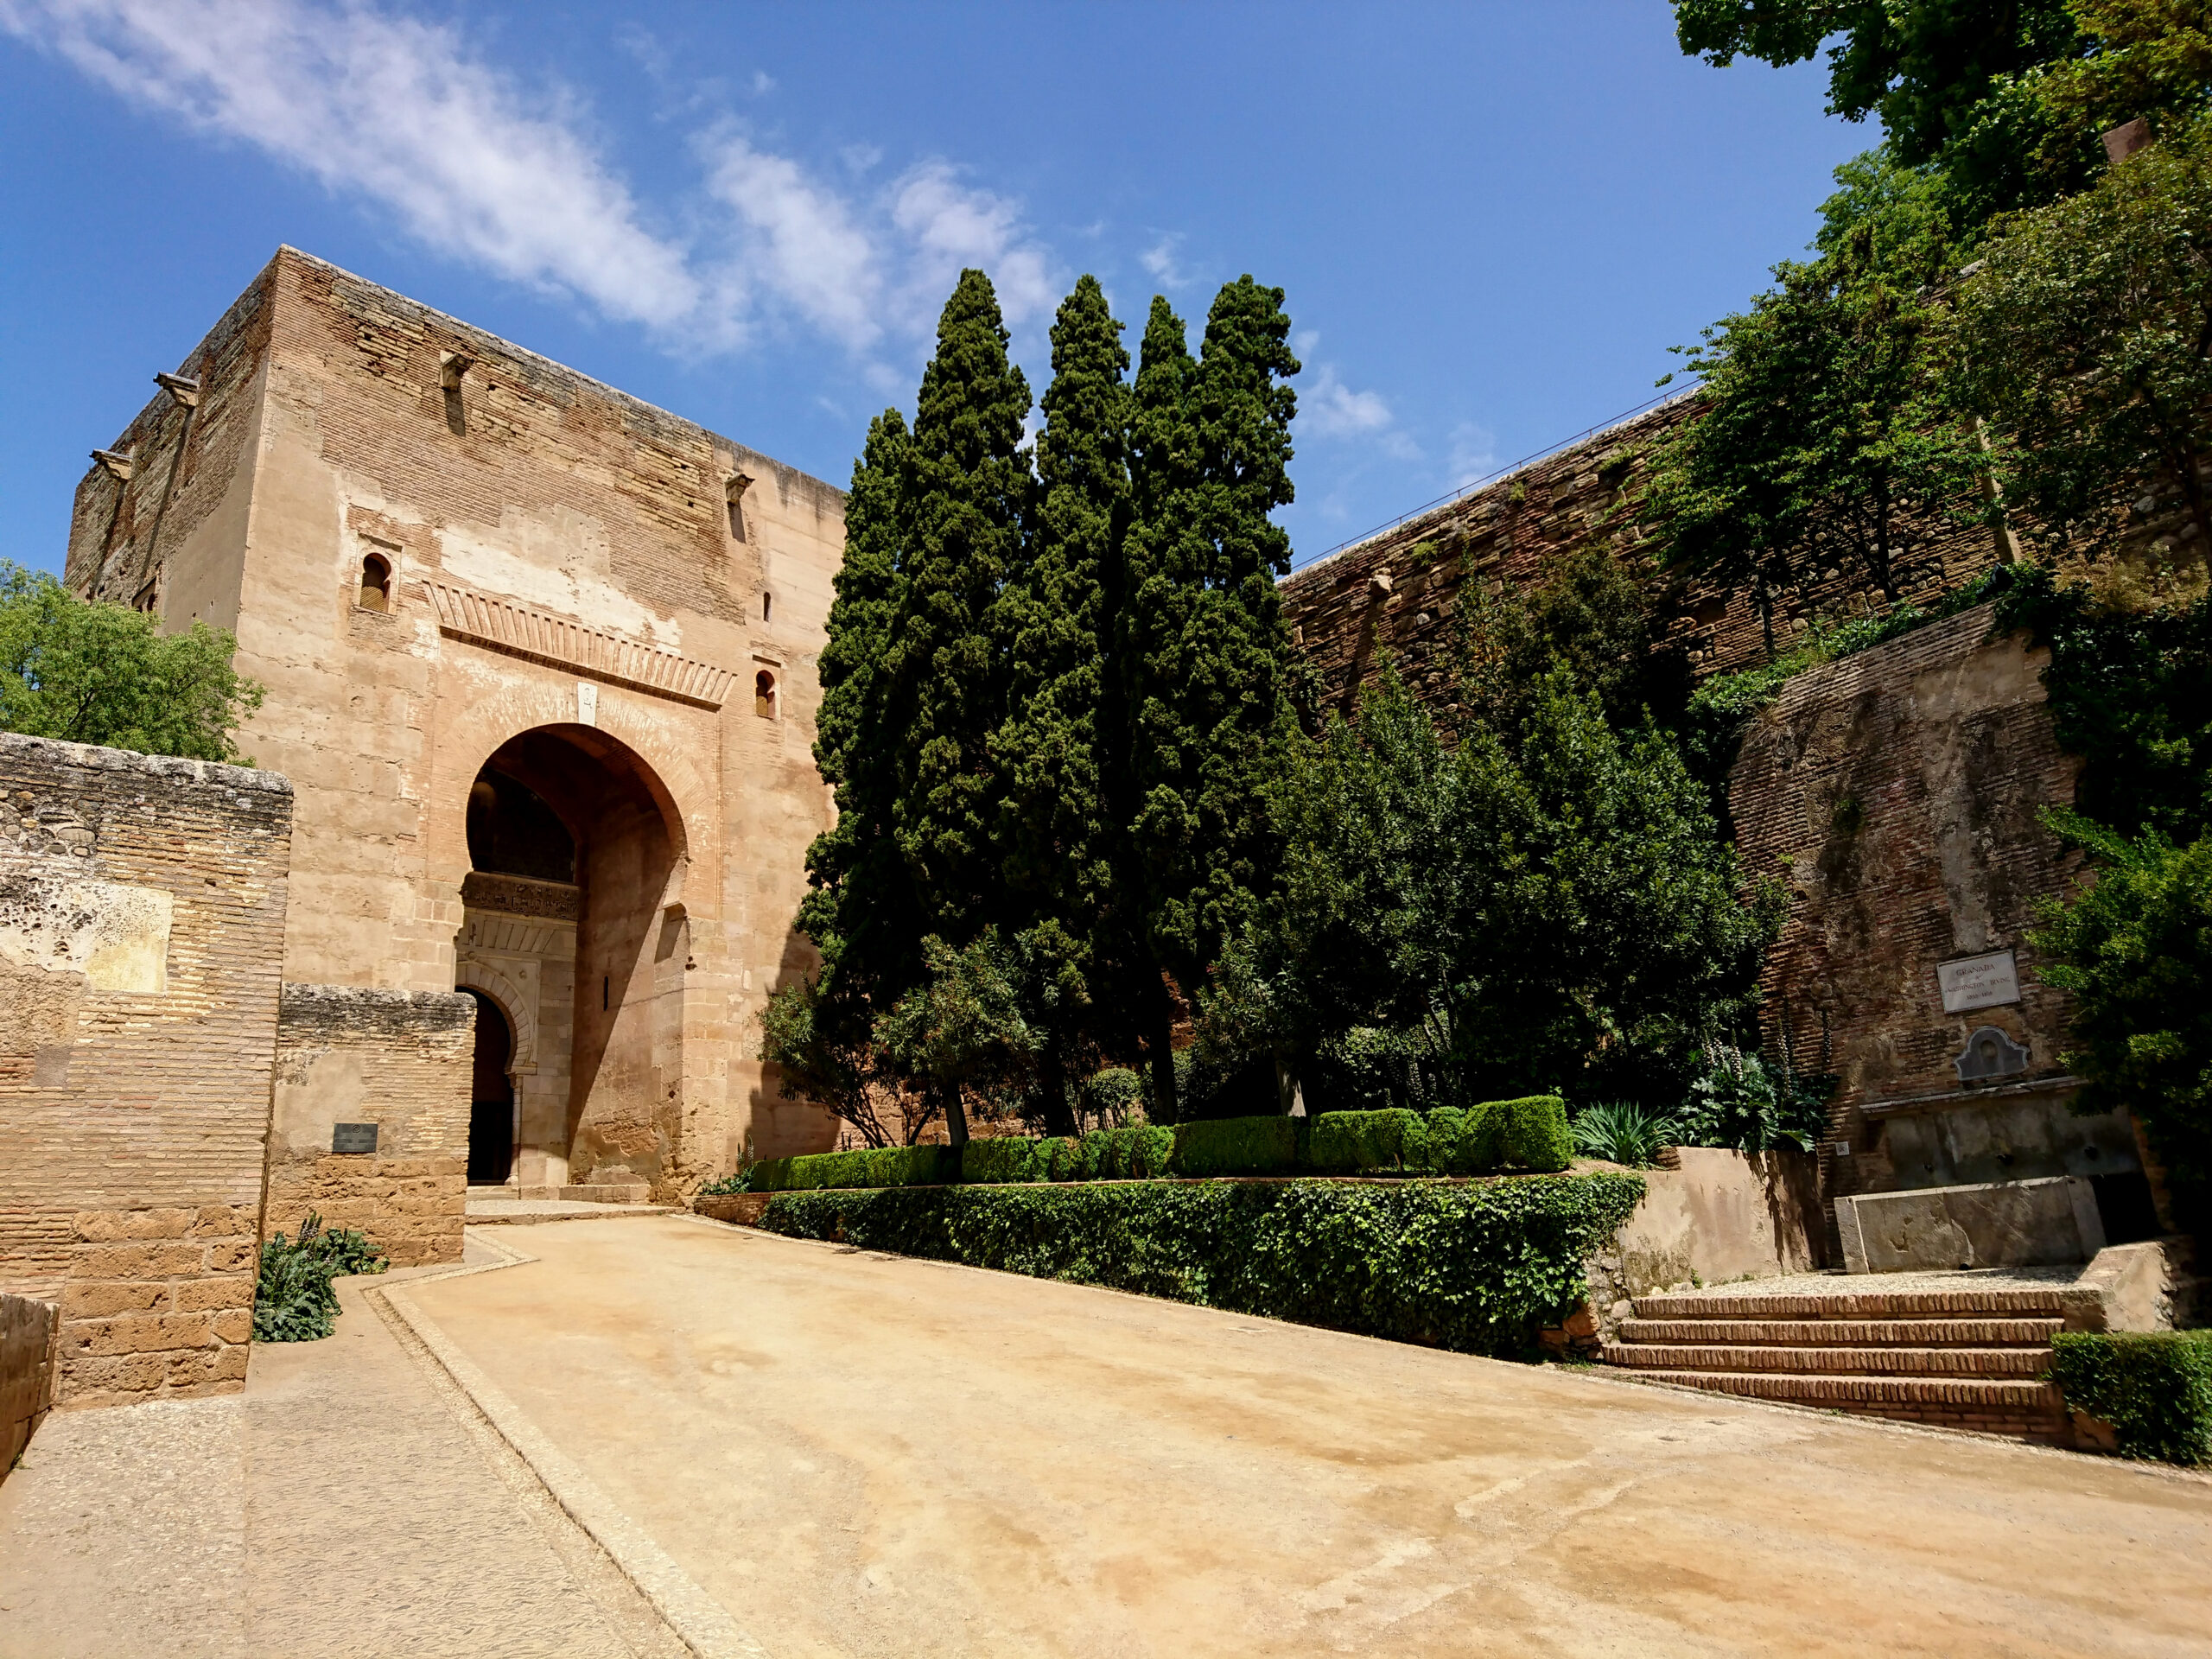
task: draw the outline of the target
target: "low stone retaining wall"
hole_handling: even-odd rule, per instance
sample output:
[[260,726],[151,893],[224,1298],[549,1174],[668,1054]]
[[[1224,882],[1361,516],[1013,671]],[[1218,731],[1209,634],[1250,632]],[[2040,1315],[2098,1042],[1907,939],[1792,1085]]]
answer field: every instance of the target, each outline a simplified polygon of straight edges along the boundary
[[696,1213],[713,1220],[745,1225],[757,1225],[774,1194],[766,1193],[726,1193],[711,1195],[702,1194],[694,1199],[692,1208]]
[[13,1295],[0,1294],[0,1479],[4,1479],[53,1401],[60,1311],[52,1304]]
[[1551,1346],[1589,1353],[1626,1313],[1630,1298],[1673,1288],[1765,1279],[1813,1271],[1828,1267],[1815,1157],[1790,1149],[1750,1154],[1721,1148],[1667,1148],[1668,1166],[1645,1171],[1646,1197],[1607,1248],[1586,1264],[1590,1306],[1548,1338]]
[[2061,1176],[2016,1181],[1904,1190],[1838,1198],[1834,1208],[1846,1265],[1853,1274],[2063,1264],[2092,1261],[2107,1243],[2092,1182],[2083,1177]]

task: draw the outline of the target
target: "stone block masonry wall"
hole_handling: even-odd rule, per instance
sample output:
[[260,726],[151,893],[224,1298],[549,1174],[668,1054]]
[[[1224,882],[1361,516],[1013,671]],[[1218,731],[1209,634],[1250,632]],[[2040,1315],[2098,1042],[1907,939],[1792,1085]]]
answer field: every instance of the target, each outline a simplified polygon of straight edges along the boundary
[[[1424,700],[1440,711],[1452,703],[1451,668],[1467,575],[1495,589],[1533,588],[1555,556],[1594,540],[1626,554],[1641,545],[1646,533],[1637,513],[1657,445],[1699,411],[1694,392],[1616,425],[1455,500],[1294,573],[1281,586],[1284,615],[1300,650],[1319,668],[1332,706],[1349,710],[1357,690],[1387,653]],[[1653,575],[1669,648],[1679,650],[1699,676],[1734,671],[1766,661],[1764,627],[1748,594]],[[1925,602],[1986,569],[1997,556],[1993,531],[1970,528],[1942,531],[1910,579],[1905,598]],[[1816,618],[1833,621],[1863,613],[1883,601],[1833,575],[1778,606],[1774,625],[1779,645]]]
[[60,1306],[59,1404],[79,1405],[237,1389],[245,1376],[287,894],[292,798],[288,781],[268,772],[0,734],[0,1289]]
[[[328,1224],[362,1230],[400,1267],[460,1261],[462,1249],[474,1003],[467,995],[286,984],[276,1035],[277,1059],[265,1228],[294,1236],[310,1210]],[[334,1154],[333,1130],[337,1123],[373,1123],[378,1130],[374,1154]]]

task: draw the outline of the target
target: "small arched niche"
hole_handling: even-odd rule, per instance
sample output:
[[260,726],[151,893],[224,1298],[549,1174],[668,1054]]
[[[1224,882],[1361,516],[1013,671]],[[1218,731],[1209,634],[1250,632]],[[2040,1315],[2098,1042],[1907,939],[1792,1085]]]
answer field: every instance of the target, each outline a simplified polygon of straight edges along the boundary
[[361,609],[386,613],[391,607],[391,565],[390,560],[381,553],[369,552],[362,558],[356,603]]
[[757,672],[755,677],[755,711],[760,717],[773,719],[776,715],[777,684],[773,672],[764,669]]

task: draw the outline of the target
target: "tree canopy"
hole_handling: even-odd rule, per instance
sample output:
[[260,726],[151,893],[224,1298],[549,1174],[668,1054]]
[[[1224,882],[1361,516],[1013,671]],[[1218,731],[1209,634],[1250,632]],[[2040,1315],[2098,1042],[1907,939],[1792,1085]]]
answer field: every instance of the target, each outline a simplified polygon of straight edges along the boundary
[[188,631],[164,635],[156,618],[118,605],[80,601],[49,575],[0,560],[0,729],[162,755],[251,764],[235,743],[238,728],[263,702],[264,688],[238,675],[232,664],[236,644],[230,633],[196,623]]

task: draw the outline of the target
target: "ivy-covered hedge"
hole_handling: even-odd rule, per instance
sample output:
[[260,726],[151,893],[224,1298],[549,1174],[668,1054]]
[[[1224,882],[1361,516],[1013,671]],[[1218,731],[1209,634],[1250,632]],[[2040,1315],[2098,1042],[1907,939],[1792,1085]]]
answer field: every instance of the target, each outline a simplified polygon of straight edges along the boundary
[[1526,1354],[1541,1328],[1567,1313],[1586,1294],[1582,1264],[1630,1215],[1645,1191],[1641,1176],[1599,1172],[1464,1184],[1428,1181],[1357,1185],[1317,1179],[1276,1184],[1141,1182],[780,1193],[768,1203],[760,1226],[788,1236],[1114,1288],[1258,1315],[1499,1357]]
[[948,1147],[922,1147],[824,1154],[754,1165],[744,1190],[766,1192],[967,1183],[992,1185],[1128,1179],[1300,1174],[1484,1174],[1512,1169],[1548,1173],[1567,1169],[1574,1151],[1563,1102],[1548,1095],[1422,1113],[1404,1109],[1323,1114],[1314,1118],[1247,1117],[1093,1132],[1078,1138],[1003,1137],[970,1141],[957,1158]]
[[2212,1331],[2135,1334],[2063,1332],[2054,1336],[2050,1379],[2057,1384],[2069,1408],[2113,1425],[2123,1456],[2188,1465],[2212,1464]]

